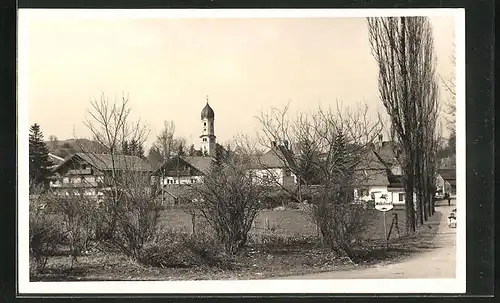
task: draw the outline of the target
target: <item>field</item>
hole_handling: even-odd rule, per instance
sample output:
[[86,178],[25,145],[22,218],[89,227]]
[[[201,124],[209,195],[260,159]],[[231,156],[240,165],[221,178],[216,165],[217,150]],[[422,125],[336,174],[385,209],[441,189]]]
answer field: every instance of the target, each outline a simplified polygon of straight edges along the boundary
[[[231,267],[211,266],[170,267],[162,268],[143,265],[118,253],[97,252],[79,257],[74,267],[70,269],[70,257],[64,254],[50,258],[45,273],[30,276],[33,281],[115,280],[189,280],[212,279],[253,279],[347,269],[355,266],[349,259],[340,257],[321,244],[315,226],[304,211],[299,209],[288,209],[284,210],[268,210],[260,212],[251,231],[247,247],[230,259]],[[400,239],[395,231],[391,234],[391,250],[384,250],[384,236],[383,213],[373,210],[374,219],[366,235],[372,246],[359,254],[364,256],[358,266],[368,266],[381,262],[391,262],[421,249],[417,235],[408,238],[404,236],[404,210],[393,210],[386,213],[387,227],[390,228],[393,215],[397,214],[399,221]],[[162,212],[161,223],[164,228],[187,232],[191,231],[191,215],[179,209],[169,209]],[[206,228],[206,224],[197,219],[197,229]],[[264,235],[273,241],[262,241]]]
[[[318,230],[307,213],[303,210],[297,209],[287,209],[283,210],[264,210],[259,213],[256,218],[251,233],[273,233],[285,236],[318,236]],[[165,210],[162,214],[162,225],[169,229],[178,229],[188,231],[192,230],[191,216],[187,213],[179,209]],[[384,222],[383,213],[373,209],[373,219],[367,233],[363,236],[368,239],[384,239]],[[386,218],[387,232],[389,232],[393,218],[396,215],[401,235],[404,231],[405,227],[405,217],[404,210],[400,209],[394,209],[386,213]],[[207,227],[204,223],[195,224],[202,228]],[[391,238],[397,237],[397,233],[394,229]]]

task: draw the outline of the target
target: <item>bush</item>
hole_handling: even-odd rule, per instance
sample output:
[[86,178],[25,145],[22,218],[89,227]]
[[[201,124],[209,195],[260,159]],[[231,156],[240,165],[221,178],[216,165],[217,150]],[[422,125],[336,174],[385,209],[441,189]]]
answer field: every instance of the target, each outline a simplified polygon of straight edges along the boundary
[[235,266],[235,260],[233,255],[226,253],[223,246],[217,241],[215,237],[205,233],[199,233],[201,234],[194,235],[187,239],[184,245],[184,247],[192,253],[199,260],[200,264],[223,269],[233,269]]
[[249,231],[257,214],[262,208],[261,200],[264,194],[265,188],[253,182],[252,177],[245,166],[237,162],[229,162],[214,167],[211,171],[205,178],[203,184],[198,184],[192,187],[193,191],[192,199],[194,208],[198,210],[209,226],[215,231],[215,235],[218,241],[224,247],[224,251],[228,254],[234,254],[246,244]]
[[251,233],[249,239],[249,243],[255,245],[278,246],[293,246],[297,245],[297,246],[317,243],[318,239],[316,236],[295,234],[293,235],[286,235],[274,233]]
[[336,201],[334,196],[327,194],[317,197],[313,207],[311,209],[314,220],[319,228],[323,240],[325,244],[335,251],[346,255],[352,260],[357,258],[353,248],[354,244],[361,242],[363,235],[372,222],[373,218],[373,211],[364,207],[364,205],[345,203],[345,201]]
[[170,237],[146,244],[138,258],[139,262],[145,265],[164,268],[171,267],[188,267],[196,264],[196,260],[184,249],[184,241],[182,235],[175,237]]
[[87,199],[83,194],[79,196],[53,196],[49,198],[49,203],[52,204],[51,208],[57,217],[60,217],[63,224],[62,228],[67,236],[68,244],[72,261],[71,266],[76,262],[78,257],[84,252],[91,250],[94,246],[96,240],[98,224],[99,220],[98,215],[98,207],[95,200]]
[[234,259],[230,256],[224,253],[222,248],[212,236],[204,234],[193,235],[189,236],[183,233],[175,233],[169,232],[163,234],[163,236],[155,241],[147,244],[144,248],[138,260],[140,263],[151,266],[164,268],[175,267],[207,266],[225,269],[231,269],[235,267]]
[[59,246],[63,244],[66,240],[66,235],[61,230],[62,225],[60,221],[57,221],[57,217],[53,216],[46,210],[45,205],[37,199],[35,200],[30,200],[29,211],[29,243],[30,265],[30,273],[43,272],[46,266],[49,257],[54,255],[58,250]]

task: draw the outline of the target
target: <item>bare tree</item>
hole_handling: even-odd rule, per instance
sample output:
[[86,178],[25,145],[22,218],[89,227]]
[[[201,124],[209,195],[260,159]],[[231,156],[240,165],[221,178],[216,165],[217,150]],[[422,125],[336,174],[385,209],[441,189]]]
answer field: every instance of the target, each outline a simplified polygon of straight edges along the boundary
[[157,198],[160,192],[160,182],[152,182],[151,174],[152,168],[149,163],[139,157],[121,154],[124,142],[135,142],[139,145],[143,145],[149,133],[148,128],[139,121],[132,121],[130,115],[131,110],[128,106],[128,99],[124,97],[119,101],[110,102],[102,95],[100,100],[91,100],[91,107],[85,124],[91,132],[94,140],[106,149],[106,154],[97,154],[85,149],[81,156],[99,171],[101,183],[99,190],[104,193],[103,203],[98,211],[100,223],[106,226],[106,241],[126,254],[140,260],[146,244],[154,240],[160,233],[159,219],[160,203]]
[[[448,100],[446,106],[446,111],[447,116],[446,120],[449,132],[450,131],[448,140],[447,153],[453,155],[455,154],[456,144],[456,88],[455,73],[451,73],[453,74],[444,77],[440,74],[440,79],[445,89],[448,94]],[[453,67],[456,67],[456,62],[455,51],[450,58]],[[453,45],[454,50],[456,45]]]
[[49,257],[54,255],[57,251],[59,246],[66,241],[66,235],[61,230],[62,226],[51,214],[47,206],[47,202],[46,198],[47,192],[42,186],[30,180],[30,193],[31,193],[29,201],[29,244],[30,266],[30,273],[43,272],[47,264]]
[[382,128],[380,119],[374,120],[369,117],[367,107],[359,106],[353,109],[343,107],[338,102],[336,108],[330,108],[326,110],[320,109],[313,117],[314,141],[320,152],[320,157],[312,163],[320,173],[319,177],[320,187],[313,193],[311,212],[314,221],[318,226],[324,242],[333,249],[343,253],[351,260],[356,258],[352,244],[357,243],[362,239],[364,230],[371,224],[370,212],[365,206],[354,203],[354,189],[364,187],[368,176],[364,172],[369,169],[372,164],[364,161],[372,151],[373,143],[380,133]]
[[227,160],[223,163],[215,166],[210,173],[205,176],[202,184],[196,184],[192,186],[192,202],[195,208],[201,215],[215,232],[218,241],[224,246],[224,251],[229,254],[233,254],[246,244],[247,240],[247,236],[252,226],[254,220],[261,207],[262,187],[254,183],[248,173],[246,163],[241,159]]
[[309,208],[309,212],[325,243],[333,249],[343,253],[352,260],[355,256],[352,244],[361,238],[364,230],[370,225],[369,212],[366,208],[354,203],[354,189],[365,184],[366,176],[358,171],[365,169],[363,160],[371,151],[372,143],[378,136],[382,128],[381,120],[370,118],[367,105],[359,104],[353,108],[345,107],[341,102],[337,102],[336,106],[324,109],[320,107],[309,114],[303,113],[291,116],[286,106],[283,110],[273,109],[270,114],[262,114],[259,119],[263,128],[263,133],[260,142],[283,142],[280,146],[282,152],[276,154],[289,169],[297,176],[299,189],[296,194],[300,200],[302,193],[302,189],[306,189],[311,203]]
[[58,139],[55,135],[51,135],[50,137],[49,135],[49,140],[51,149],[53,152],[57,150],[59,144]]
[[260,145],[268,149],[279,159],[283,166],[295,176],[297,180],[296,188],[288,186],[279,180],[274,174],[273,167],[261,161],[259,157],[255,157],[256,165],[262,170],[267,170],[266,179],[294,198],[299,202],[303,202],[303,187],[312,184],[314,179],[315,168],[310,164],[317,155],[318,147],[315,146],[313,125],[308,116],[304,113],[299,113],[292,117],[289,111],[289,105],[281,109],[273,108],[268,112],[263,112],[257,118],[261,125],[261,131],[258,137]]
[[[455,75],[454,73],[451,75],[443,77],[441,74],[440,77],[441,83],[443,84],[445,89],[449,94],[450,97],[447,104],[447,109],[446,113],[450,116],[447,120],[450,130],[454,132],[455,126],[456,100],[456,86]],[[455,52],[451,55],[450,60],[453,66],[456,67],[456,59]],[[453,45],[453,49],[455,49],[455,45]]]
[[[262,131],[259,137],[259,143],[272,150],[276,150],[275,154],[281,161],[297,178],[297,186],[290,188],[273,178],[274,182],[300,202],[302,202],[304,188],[307,192],[310,185],[318,185],[322,183],[322,178],[331,176],[328,166],[324,165],[323,161],[333,161],[333,145],[338,129],[345,130],[345,135],[349,137],[350,147],[358,146],[353,152],[361,151],[379,135],[382,126],[380,118],[374,121],[369,117],[367,104],[358,104],[353,108],[344,107],[341,101],[337,101],[336,106],[325,109],[320,108],[308,114],[300,112],[292,116],[289,111],[288,105],[281,109],[272,108],[269,113],[262,113],[258,119],[262,127]],[[264,163],[258,163],[259,168],[272,170]]]
[[185,138],[181,137],[175,137],[175,125],[174,121],[164,121],[164,127],[161,132],[158,136],[153,146],[158,150],[165,160],[169,158],[174,154],[178,154],[180,151],[185,152],[186,147],[187,143]]
[[[373,55],[378,65],[379,71],[379,90],[382,101],[391,119],[391,134],[403,152],[399,158],[403,173],[406,199],[406,227],[408,232],[414,232],[416,228],[415,210],[418,217],[422,216],[422,203],[415,203],[413,198],[415,191],[415,184],[420,182],[422,170],[419,164],[423,151],[429,149],[429,142],[423,138],[431,136],[425,124],[429,122],[435,125],[436,121],[423,121],[427,112],[433,112],[430,105],[435,103],[437,94],[434,73],[434,66],[432,28],[427,17],[372,17],[368,18],[369,37]],[[419,184],[419,190],[423,188]]]

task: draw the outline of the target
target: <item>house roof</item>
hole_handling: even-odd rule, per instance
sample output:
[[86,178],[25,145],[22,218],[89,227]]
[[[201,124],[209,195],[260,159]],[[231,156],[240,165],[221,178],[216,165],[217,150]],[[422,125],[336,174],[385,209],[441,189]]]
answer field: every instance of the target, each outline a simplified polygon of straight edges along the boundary
[[403,188],[403,185],[402,176],[397,176],[390,174],[388,176],[389,183],[388,189],[393,189],[397,188],[398,189]]
[[213,157],[195,156],[185,156],[187,157],[182,157],[185,161],[198,170],[203,173],[208,173],[212,167],[212,166],[215,162],[215,160]]
[[366,186],[389,186],[390,184],[388,177],[387,171],[384,169],[381,169],[377,170],[358,170],[355,172],[355,176],[359,183],[360,184]]
[[56,165],[61,163],[64,162],[65,159],[58,156],[54,154],[50,153],[47,155],[49,156],[49,160],[53,163],[56,164]]
[[175,163],[175,161],[179,160],[187,164],[204,174],[207,174],[210,170],[215,162],[215,158],[207,156],[175,156],[165,161],[156,168],[155,171],[156,172],[161,169],[163,169]]
[[[381,146],[374,147],[374,151],[377,156],[383,164],[384,163],[387,167],[391,167],[398,164],[399,163],[395,151],[397,149],[397,145],[395,142],[391,141],[385,141],[383,142],[382,142]],[[401,153],[400,157],[404,156]]]
[[456,169],[439,169],[438,172],[444,180],[448,181],[452,180],[456,180]]
[[361,157],[360,161],[357,166],[358,169],[369,170],[385,170],[388,168],[387,167],[379,157],[378,157],[376,152],[372,149],[366,149],[363,153]]
[[76,157],[84,161],[90,165],[101,171],[112,170],[113,166],[115,170],[143,171],[152,171],[152,167],[147,161],[136,156],[124,155],[118,155],[102,154],[80,153],[76,153],[70,155],[64,159],[65,160],[52,169],[54,173],[61,167],[68,163]]
[[251,160],[251,168],[255,169],[278,168],[283,168],[287,167],[285,160],[286,161],[291,164],[293,163],[293,157],[290,151],[283,146],[277,146],[272,148],[264,154],[259,156],[254,156]]
[[388,169],[377,155],[373,149],[369,148],[364,151],[359,162],[356,167],[355,176],[359,183],[366,186],[388,186],[390,185]]

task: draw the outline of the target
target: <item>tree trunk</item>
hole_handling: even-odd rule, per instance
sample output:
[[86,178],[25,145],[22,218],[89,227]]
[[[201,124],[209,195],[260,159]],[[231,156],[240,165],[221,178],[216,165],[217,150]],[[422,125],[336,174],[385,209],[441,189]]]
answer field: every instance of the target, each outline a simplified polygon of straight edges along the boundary
[[301,203],[302,203],[302,191],[301,182],[301,178],[299,177],[300,175],[297,176],[298,188],[298,202]]
[[193,213],[191,213],[191,217],[192,229],[192,234],[195,235],[196,229],[196,215],[193,211]]
[[413,184],[413,178],[412,173],[408,175],[407,180],[405,180],[405,189],[406,201],[405,205],[406,215],[406,230],[407,234],[412,234],[414,233],[416,229],[415,222],[415,216],[413,196],[414,191]]

